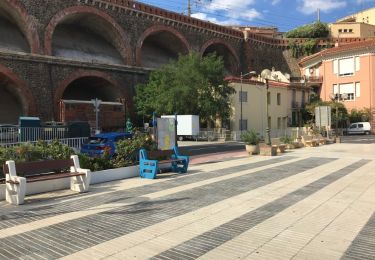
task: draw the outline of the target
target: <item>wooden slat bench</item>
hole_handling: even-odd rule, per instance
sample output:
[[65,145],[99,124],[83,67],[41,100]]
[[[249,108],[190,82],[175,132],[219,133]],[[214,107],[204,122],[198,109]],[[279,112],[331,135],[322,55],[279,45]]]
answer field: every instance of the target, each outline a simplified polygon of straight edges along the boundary
[[187,156],[180,155],[177,147],[174,147],[173,150],[169,150],[147,151],[144,149],[140,149],[139,155],[140,171],[140,177],[145,178],[151,179],[155,179],[157,174],[162,172],[160,166],[162,164],[171,164],[171,172],[185,173],[187,172],[189,161],[189,157]]
[[13,161],[7,161],[3,166],[3,170],[6,177],[6,199],[9,203],[17,205],[23,204],[26,191],[26,184],[29,183],[39,182],[64,178],[71,178],[71,190],[79,192],[84,192],[88,191],[91,175],[90,170],[80,168],[78,156],[74,155],[69,160],[54,160],[31,162],[16,163]]

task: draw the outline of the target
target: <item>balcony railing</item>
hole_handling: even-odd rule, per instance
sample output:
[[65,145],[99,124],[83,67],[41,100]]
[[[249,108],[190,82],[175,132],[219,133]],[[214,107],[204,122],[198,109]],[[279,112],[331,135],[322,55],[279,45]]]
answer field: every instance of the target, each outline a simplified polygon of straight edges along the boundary
[[307,76],[303,77],[291,77],[290,80],[291,82],[296,83],[322,83],[323,81],[323,76]]

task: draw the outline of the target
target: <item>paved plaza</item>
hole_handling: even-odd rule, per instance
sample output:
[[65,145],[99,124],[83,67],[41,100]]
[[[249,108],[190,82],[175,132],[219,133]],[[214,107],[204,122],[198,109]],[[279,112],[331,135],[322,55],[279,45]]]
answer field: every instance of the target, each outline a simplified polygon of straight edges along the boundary
[[90,186],[90,192],[85,194],[73,194],[68,190],[26,197],[26,205],[15,207],[0,201],[0,259],[198,259],[375,259],[375,144],[358,144],[354,142],[294,150],[275,157],[245,157],[238,153],[234,154],[211,156],[209,160],[194,159],[187,175],[163,174],[154,180],[136,178]]

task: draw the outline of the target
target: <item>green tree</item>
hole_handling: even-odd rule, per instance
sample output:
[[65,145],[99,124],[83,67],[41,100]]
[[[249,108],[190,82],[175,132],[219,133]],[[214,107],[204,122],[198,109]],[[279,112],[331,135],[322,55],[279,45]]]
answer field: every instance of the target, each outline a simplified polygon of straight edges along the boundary
[[225,74],[223,59],[215,54],[210,54],[202,58],[196,53],[191,53],[184,56],[180,56],[178,60],[166,65],[160,69],[151,72],[148,83],[136,87],[135,103],[139,115],[151,115],[154,111],[158,114],[198,114],[203,121],[208,121],[217,119],[226,120],[230,115],[230,102],[229,97],[235,92],[234,88],[228,86],[228,82],[224,80]]
[[351,110],[349,115],[349,119],[351,123],[362,122],[366,122],[370,121],[371,115],[370,109],[369,108],[365,108],[361,110],[353,109]]
[[329,29],[327,24],[325,23],[319,22],[315,22],[315,23],[304,25],[296,28],[286,33],[285,36],[287,38],[324,38],[328,37],[329,33]]

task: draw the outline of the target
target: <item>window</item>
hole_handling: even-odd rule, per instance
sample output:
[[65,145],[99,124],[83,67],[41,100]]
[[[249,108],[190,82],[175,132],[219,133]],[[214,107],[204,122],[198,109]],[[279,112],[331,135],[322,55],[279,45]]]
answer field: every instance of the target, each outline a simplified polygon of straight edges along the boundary
[[353,83],[347,83],[345,84],[340,84],[339,87],[339,91],[338,93],[347,95],[346,96],[346,100],[354,100],[355,94],[354,96],[355,91],[355,87]]
[[268,120],[268,126],[270,130],[272,128],[271,123],[271,118],[269,115]]
[[281,94],[279,93],[277,93],[277,105],[281,105]]
[[342,33],[342,29],[338,29],[338,32],[341,33]]
[[239,102],[247,102],[247,91],[239,91]]
[[239,120],[240,131],[242,128],[242,130],[247,131],[248,130],[247,125],[247,119],[242,119],[244,120]]
[[352,33],[353,31],[353,29],[349,29],[349,33]]
[[346,29],[345,29],[343,30],[345,34],[348,30]]
[[271,94],[269,91],[267,94],[267,104],[270,105],[271,103]]
[[281,127],[281,117],[278,117],[277,120],[277,128],[280,129],[281,129],[282,125]]
[[355,85],[355,89],[356,97],[360,97],[360,82],[356,82]]
[[354,70],[355,62],[353,57],[351,58],[340,59],[338,63],[339,69],[339,75],[341,76],[352,75],[354,74]]
[[285,129],[287,128],[287,117],[283,117],[283,119],[281,120],[283,120],[282,124],[282,128]]

